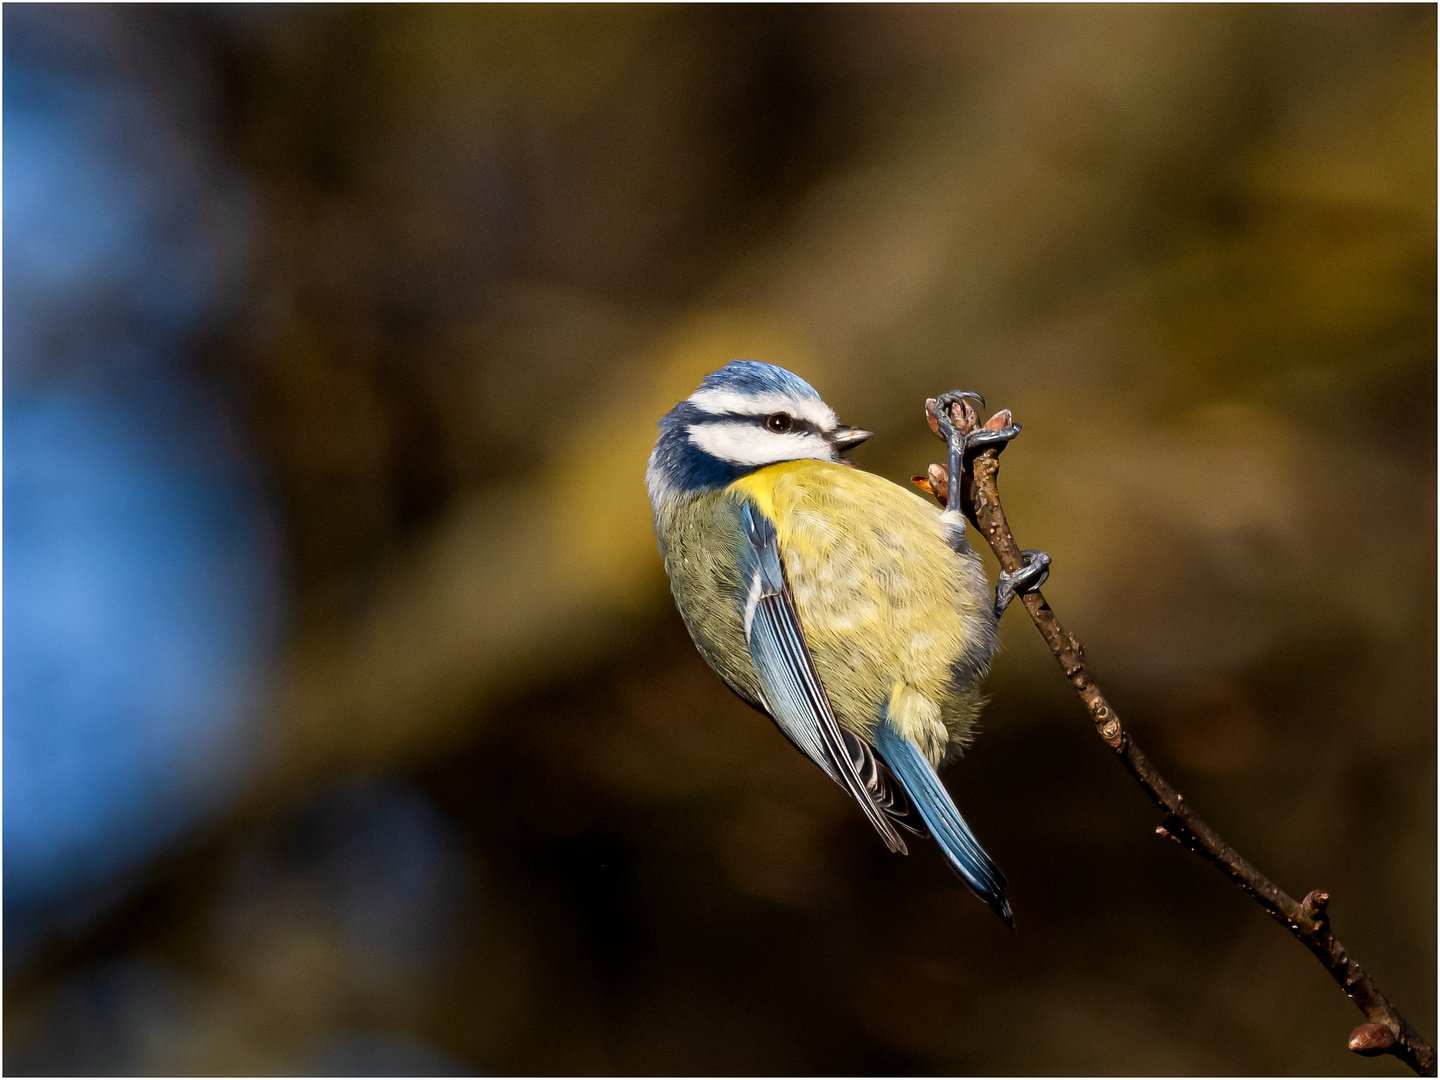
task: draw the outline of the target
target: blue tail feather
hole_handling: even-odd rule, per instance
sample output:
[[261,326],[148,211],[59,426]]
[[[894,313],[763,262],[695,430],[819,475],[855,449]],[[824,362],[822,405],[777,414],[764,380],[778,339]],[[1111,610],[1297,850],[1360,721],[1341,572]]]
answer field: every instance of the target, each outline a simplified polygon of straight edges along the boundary
[[976,895],[995,911],[1013,930],[1014,924],[1012,913],[1004,894],[1006,882],[1004,876],[980,846],[929,762],[915,744],[892,730],[887,722],[882,721],[876,725],[874,741],[880,755],[905,788],[950,865]]

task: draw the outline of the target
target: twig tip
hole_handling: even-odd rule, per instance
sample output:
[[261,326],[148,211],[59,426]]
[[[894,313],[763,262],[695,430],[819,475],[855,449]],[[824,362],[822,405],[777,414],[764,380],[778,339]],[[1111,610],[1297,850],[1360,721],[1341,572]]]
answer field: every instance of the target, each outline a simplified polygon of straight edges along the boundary
[[1155,833],[1158,837],[1170,840],[1185,847],[1185,842],[1178,832],[1177,823],[1172,822],[1168,824],[1157,825],[1155,829]]

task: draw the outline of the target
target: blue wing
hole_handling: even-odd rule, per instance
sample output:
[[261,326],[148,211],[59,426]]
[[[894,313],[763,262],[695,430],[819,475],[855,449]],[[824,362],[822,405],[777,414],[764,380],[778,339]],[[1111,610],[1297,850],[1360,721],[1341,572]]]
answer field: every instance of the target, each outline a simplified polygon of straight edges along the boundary
[[742,507],[742,524],[752,557],[744,560],[750,587],[744,614],[747,643],[758,674],[766,708],[786,736],[856,800],[891,851],[904,853],[907,849],[872,786],[885,777],[866,742],[840,730],[809,651],[782,564],[774,524],[748,502]]
[[969,887],[1014,930],[1013,915],[1004,894],[1006,882],[1003,875],[979,844],[927,759],[915,744],[892,730],[883,719],[875,728],[876,749],[907,791],[950,865]]

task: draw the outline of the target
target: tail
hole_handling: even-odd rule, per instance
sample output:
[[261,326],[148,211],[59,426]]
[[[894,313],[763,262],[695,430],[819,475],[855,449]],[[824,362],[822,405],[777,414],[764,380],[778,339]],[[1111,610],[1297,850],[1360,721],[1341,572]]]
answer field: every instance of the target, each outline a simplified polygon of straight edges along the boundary
[[1006,883],[1004,876],[981,847],[930,764],[916,745],[894,731],[883,719],[875,726],[874,741],[880,755],[905,788],[950,865],[976,895],[1001,917],[1013,931],[1015,926],[1011,910],[1004,894]]

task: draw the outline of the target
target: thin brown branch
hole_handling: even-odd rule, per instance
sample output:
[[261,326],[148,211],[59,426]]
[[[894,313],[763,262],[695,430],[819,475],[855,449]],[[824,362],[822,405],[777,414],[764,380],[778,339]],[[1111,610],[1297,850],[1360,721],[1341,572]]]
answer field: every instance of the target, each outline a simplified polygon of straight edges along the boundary
[[[1298,904],[1225,842],[1186,802],[1183,795],[1164,779],[1135,742],[1087,670],[1082,644],[1062,626],[1038,589],[1019,597],[1086,709],[1097,733],[1166,816],[1156,834],[1176,841],[1214,865],[1280,923],[1316,957],[1368,1019],[1350,1034],[1348,1049],[1366,1056],[1389,1054],[1401,1059],[1419,1075],[1436,1076],[1434,1048],[1402,1017],[1363,968],[1333,935],[1326,910],[1330,897],[1325,891],[1313,890]],[[980,531],[1007,573],[1021,569],[1025,560],[1006,520],[998,492],[999,446],[993,446],[968,457],[969,472],[962,477],[967,515]],[[928,476],[914,480],[944,503],[948,492],[948,468],[931,464]],[[954,422],[963,430],[972,430],[979,420],[967,402],[954,406]],[[1011,422],[1009,412],[1001,412],[984,425],[997,430]],[[927,420],[938,435],[933,399],[927,401]]]

